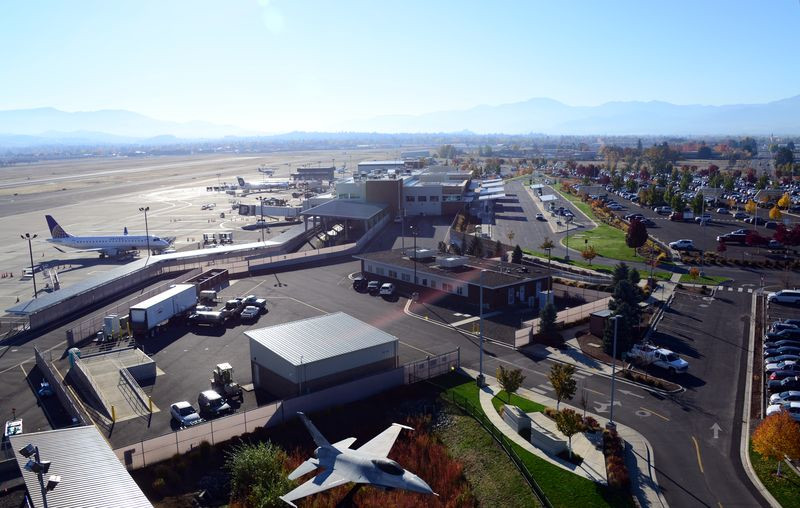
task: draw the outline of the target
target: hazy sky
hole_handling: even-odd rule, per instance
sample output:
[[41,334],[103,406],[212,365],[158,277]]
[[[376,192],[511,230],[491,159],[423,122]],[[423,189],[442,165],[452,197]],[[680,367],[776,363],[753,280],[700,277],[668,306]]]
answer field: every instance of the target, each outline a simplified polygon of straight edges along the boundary
[[66,110],[127,109],[165,120],[201,120],[232,124],[265,132],[333,129],[344,120],[398,113],[414,114],[547,97],[572,105],[591,105],[620,100],[661,100],[681,104],[715,104],[765,102],[800,94],[800,2],[796,0],[663,0],[509,1],[378,0],[146,1],[58,1],[6,0],[0,6],[0,110],[49,106]]

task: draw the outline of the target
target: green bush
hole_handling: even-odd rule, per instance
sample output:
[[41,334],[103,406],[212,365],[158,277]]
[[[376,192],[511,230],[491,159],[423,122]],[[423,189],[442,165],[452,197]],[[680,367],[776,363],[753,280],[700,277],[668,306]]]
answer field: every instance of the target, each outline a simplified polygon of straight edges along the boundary
[[225,470],[230,474],[231,492],[231,499],[240,502],[245,506],[262,508],[274,506],[283,506],[278,497],[291,490],[292,482],[288,480],[284,471],[284,464],[287,458],[286,453],[279,447],[268,441],[254,444],[238,444],[226,453]]
[[153,481],[151,486],[153,491],[159,498],[163,498],[167,493],[167,489],[165,480],[160,477]]

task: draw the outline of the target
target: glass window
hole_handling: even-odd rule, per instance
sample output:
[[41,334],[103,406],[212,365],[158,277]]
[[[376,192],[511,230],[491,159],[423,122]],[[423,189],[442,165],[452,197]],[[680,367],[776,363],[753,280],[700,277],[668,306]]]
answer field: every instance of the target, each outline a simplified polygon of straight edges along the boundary
[[430,196],[430,198],[429,198],[431,202],[439,202],[439,196]]
[[418,198],[417,198],[419,202],[425,202],[427,201],[427,197],[425,196],[418,196]]
[[406,201],[409,202],[413,202],[415,201],[415,197],[413,196],[406,196]]

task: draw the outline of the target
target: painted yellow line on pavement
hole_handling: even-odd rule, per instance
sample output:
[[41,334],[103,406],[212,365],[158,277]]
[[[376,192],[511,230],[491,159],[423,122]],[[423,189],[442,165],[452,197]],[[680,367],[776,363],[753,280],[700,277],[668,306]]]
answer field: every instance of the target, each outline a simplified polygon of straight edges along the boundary
[[670,421],[670,419],[650,409],[643,407],[640,406],[640,409],[647,411],[660,418],[661,418],[666,421]]
[[585,390],[596,394],[602,396],[607,396],[607,395],[601,392],[588,388],[582,388]]
[[699,444],[697,440],[694,436],[690,436],[693,441],[696,449],[697,459],[699,467],[701,473],[704,474],[704,469],[702,463],[699,446]]

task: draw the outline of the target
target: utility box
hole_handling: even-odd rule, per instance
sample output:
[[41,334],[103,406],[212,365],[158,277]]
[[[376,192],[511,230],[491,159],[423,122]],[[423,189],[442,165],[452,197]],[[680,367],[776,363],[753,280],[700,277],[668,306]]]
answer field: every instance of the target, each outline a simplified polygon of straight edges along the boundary
[[112,314],[104,317],[104,324],[103,331],[106,338],[117,337],[120,335],[121,330],[120,319],[117,314]]

